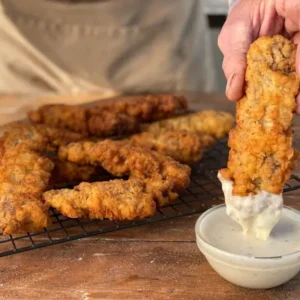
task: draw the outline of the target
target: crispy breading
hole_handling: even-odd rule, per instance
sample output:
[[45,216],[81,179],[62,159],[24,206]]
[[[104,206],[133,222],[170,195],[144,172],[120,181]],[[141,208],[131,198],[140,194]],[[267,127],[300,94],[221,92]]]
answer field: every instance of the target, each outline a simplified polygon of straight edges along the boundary
[[31,121],[36,124],[44,124],[52,127],[66,129],[84,134],[88,133],[87,117],[88,111],[87,109],[81,106],[57,105],[46,105],[41,107],[35,111],[29,112],[28,116]]
[[134,146],[144,147],[157,152],[165,156],[169,156],[175,160],[182,163],[191,164],[197,161],[201,158],[204,148],[205,148],[198,135],[193,133],[190,133],[184,130],[170,130],[159,134],[150,132],[145,132],[138,134],[134,135],[128,139],[129,143]]
[[156,95],[151,95],[125,96],[121,97],[116,101],[106,104],[95,107],[96,111],[100,109],[114,113],[121,113],[135,118],[142,122],[146,122],[158,120],[174,115],[174,112],[187,109],[187,101],[184,96],[180,96],[169,94],[160,94]]
[[47,105],[40,108],[36,111],[28,113],[28,116],[32,123],[43,124],[53,127],[65,129],[88,135],[107,136],[127,134],[137,132],[139,128],[139,123],[143,122],[156,120],[173,115],[176,111],[187,108],[187,102],[184,97],[172,95],[144,95],[146,96],[122,97],[117,101],[111,102],[108,104],[91,107],[59,105]]
[[52,127],[59,128],[76,132],[86,135],[96,135],[101,136],[120,135],[138,131],[138,120],[130,116],[120,113],[112,113],[108,111],[99,110],[99,109],[88,108],[81,106],[57,105],[44,105],[36,111],[30,112],[28,115],[30,121],[36,124],[44,124]]
[[[12,131],[17,132],[19,131],[24,133],[32,128],[36,131],[40,133],[47,141],[47,151],[56,151],[59,146],[73,142],[79,141],[87,138],[84,135],[74,132],[67,130],[63,130],[45,125],[39,124],[32,125],[22,122],[14,122],[8,124],[4,126],[4,131],[8,132]],[[29,138],[28,141],[29,143],[33,143]]]
[[72,218],[108,219],[113,220],[131,220],[145,218],[153,215],[156,211],[156,205],[152,194],[146,189],[146,185],[142,180],[136,179],[128,180],[114,180],[103,182],[88,183],[84,182],[80,184],[73,189],[52,190],[44,193],[43,198],[48,204],[56,209],[65,216]]
[[48,206],[42,200],[41,196],[47,186],[53,166],[53,164],[49,159],[42,157],[40,153],[46,149],[48,140],[46,136],[42,135],[34,126],[26,125],[21,126],[16,126],[7,131],[1,139],[0,148],[1,148],[0,167],[0,230],[4,233],[8,234],[15,233],[20,233],[36,231],[50,224],[50,219],[48,216]]
[[51,221],[48,215],[48,207],[42,200],[42,194],[48,185],[50,176],[54,166],[51,160],[43,156],[48,151],[57,150],[58,146],[74,141],[82,140],[82,135],[75,133],[48,127],[44,125],[32,125],[18,122],[5,125],[5,135],[1,138],[0,177],[0,230],[4,233],[23,233],[27,231],[37,231],[50,224]]
[[178,197],[178,193],[182,192],[188,185],[190,181],[190,168],[175,161],[172,158],[164,156],[154,151],[147,149],[138,147],[134,147],[123,141],[104,140],[99,142],[82,142],[72,143],[66,146],[62,146],[59,151],[59,155],[60,159],[70,161],[75,163],[84,164],[100,165],[110,173],[116,176],[128,176],[131,178],[136,178],[143,179],[147,184],[147,188],[150,193],[154,195],[159,206],[163,206],[172,202]]
[[58,184],[74,183],[84,181],[89,181],[96,177],[97,175],[101,173],[101,168],[95,166],[89,165],[80,165],[67,161],[62,161],[57,158],[59,157],[51,157],[50,159],[54,164],[54,168],[52,172],[51,171],[51,176],[49,184],[50,186],[54,186]]
[[213,145],[217,139],[224,137],[230,130],[234,124],[234,119],[232,115],[226,112],[209,110],[205,110],[207,111],[202,111],[172,118],[148,124],[141,125],[141,131],[145,131],[155,133],[153,134],[159,135],[166,131],[171,130],[184,130],[190,133],[196,134],[201,138],[201,142],[207,147]]
[[131,116],[121,113],[114,113],[107,111],[98,111],[97,113],[89,111],[88,124],[88,134],[100,137],[106,137],[116,135],[124,135],[136,132],[139,130],[139,120]]
[[285,182],[289,179],[291,172],[295,165],[297,155],[292,146],[292,132],[291,127],[293,115],[296,106],[295,97],[299,91],[299,80],[296,75],[295,68],[296,46],[282,36],[262,37],[252,44],[247,55],[246,88],[246,94],[237,104],[237,127],[231,131],[229,140],[230,152],[227,169],[220,170],[222,177],[233,181],[233,194],[243,196],[256,193],[260,191],[265,191],[275,194],[281,194]]
[[67,130],[63,130],[56,128],[50,127],[45,125],[39,124],[40,125],[35,125],[37,130],[39,131],[39,133],[47,137],[48,141],[48,151],[50,147],[51,148],[57,150],[58,147],[69,143],[79,141],[85,138],[85,136],[81,134]]

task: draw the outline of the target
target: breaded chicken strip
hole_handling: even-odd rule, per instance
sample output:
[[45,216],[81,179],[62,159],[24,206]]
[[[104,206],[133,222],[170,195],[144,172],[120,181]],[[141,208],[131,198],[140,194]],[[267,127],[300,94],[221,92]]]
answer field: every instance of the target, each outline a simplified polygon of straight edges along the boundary
[[140,122],[156,120],[173,115],[178,110],[185,109],[187,105],[186,98],[173,95],[151,95],[149,96],[140,96],[121,98],[117,101],[106,104],[88,108],[81,106],[53,105],[44,106],[33,112],[29,113],[29,118],[33,123],[49,125],[48,126],[66,129],[88,135],[107,136],[128,134],[138,131]]
[[4,233],[20,233],[36,231],[50,224],[50,219],[48,216],[48,207],[42,200],[42,194],[47,187],[54,164],[47,158],[43,156],[47,151],[57,149],[58,146],[73,141],[78,141],[83,137],[79,134],[51,128],[43,125],[36,126],[17,122],[4,126],[6,131],[0,142],[0,230]]
[[55,208],[62,214],[70,218],[110,219],[111,220],[130,220],[146,218],[153,215],[156,211],[156,205],[152,195],[146,190],[146,185],[142,180],[136,179],[128,180],[114,180],[103,182],[88,183],[84,182],[72,189],[52,190],[44,193],[43,197],[47,204]]
[[160,121],[148,124],[141,125],[141,131],[146,131],[158,135],[170,130],[184,130],[190,133],[197,134],[201,139],[202,144],[207,147],[213,145],[217,139],[224,137],[230,130],[234,124],[234,119],[232,115],[228,113],[220,111],[207,110],[176,117]]
[[62,161],[55,157],[50,158],[54,164],[54,168],[51,174],[51,178],[49,184],[50,186],[54,186],[58,184],[62,184],[78,182],[85,181],[90,181],[104,170],[99,167],[94,166],[90,165],[80,165],[67,161]]
[[227,169],[221,170],[220,174],[225,179],[233,181],[233,195],[244,196],[264,191],[274,194],[280,194],[286,181],[288,180],[295,165],[297,155],[292,146],[292,132],[291,128],[293,113],[296,107],[295,98],[299,91],[299,80],[296,76],[295,67],[296,47],[282,36],[262,37],[252,44],[247,56],[246,89],[246,94],[237,104],[237,127],[231,131],[229,140],[230,152]]
[[53,163],[48,159],[41,156],[41,152],[47,148],[48,137],[43,135],[33,126],[24,125],[11,128],[1,139],[0,148],[1,155],[0,162],[0,230],[5,234],[31,232],[36,231],[50,224],[50,219],[48,216],[48,206],[42,200],[41,196],[47,186],[53,166]]
[[33,112],[29,112],[28,116],[32,123],[39,124],[44,124],[48,126],[69,130],[80,133],[86,136],[89,135],[106,136],[127,134],[138,130],[138,120],[130,116],[120,113],[113,113],[106,111],[91,109],[80,106],[54,105],[46,105]]
[[76,142],[84,139],[84,135],[74,132],[66,130],[62,130],[57,128],[50,127],[45,125],[39,124],[40,125],[35,125],[36,130],[41,134],[47,137],[48,143],[47,147],[47,151],[57,151],[58,147],[62,145],[68,144],[72,142]]
[[172,158],[164,156],[156,152],[144,148],[134,147],[123,141],[104,140],[96,143],[92,142],[84,142],[72,143],[66,146],[62,146],[59,151],[59,159],[66,160],[80,164],[85,164],[100,165],[110,173],[116,176],[128,176],[131,178],[139,178],[146,182],[148,191],[153,194],[159,206],[163,206],[172,202],[178,197],[178,193],[182,192],[188,185],[190,181],[190,168],[175,161]]
[[103,110],[114,113],[121,113],[133,117],[137,119],[141,122],[146,122],[158,120],[166,118],[172,116],[176,112],[182,110],[186,110],[188,106],[186,98],[182,96],[173,95],[169,94],[159,94],[157,95],[146,95],[132,96],[122,97],[118,100],[107,104],[101,105],[101,104],[95,107],[95,111],[99,110]]
[[[11,132],[15,131],[16,132],[20,131],[24,133],[27,129],[29,132],[32,128],[47,139],[47,151],[56,151],[59,146],[73,142],[79,141],[85,139],[84,135],[74,132],[66,130],[62,130],[57,128],[50,127],[46,125],[40,124],[34,125],[30,125],[26,123],[20,122],[15,122],[7,124],[3,127],[6,132]],[[28,142],[31,143],[31,141],[29,138]]]
[[134,135],[128,139],[129,143],[134,146],[144,147],[148,149],[153,150],[163,155],[168,156],[179,162],[187,164],[191,164],[197,161],[201,158],[203,151],[205,147],[200,138],[197,134],[191,133],[184,130],[168,130],[168,131],[161,133],[144,132],[139,134]]

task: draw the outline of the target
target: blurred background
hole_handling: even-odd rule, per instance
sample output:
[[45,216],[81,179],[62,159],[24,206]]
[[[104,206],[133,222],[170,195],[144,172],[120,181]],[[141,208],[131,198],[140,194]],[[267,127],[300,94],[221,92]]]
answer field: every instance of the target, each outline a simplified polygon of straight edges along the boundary
[[226,19],[227,14],[228,10],[228,0],[204,0],[204,12],[208,20],[208,26],[211,36],[211,40],[213,52],[212,54],[216,63],[216,68],[217,72],[216,73],[218,85],[213,92],[220,93],[224,93],[226,85],[225,77],[222,71],[222,61],[223,57],[218,47],[217,42],[218,36],[223,25]]
[[217,45],[217,39],[226,17],[228,6],[227,0],[81,0],[0,0],[0,94],[43,95],[74,95],[90,93],[97,93],[101,99],[124,94],[189,91],[190,92],[224,93],[226,83],[222,70],[222,56]]

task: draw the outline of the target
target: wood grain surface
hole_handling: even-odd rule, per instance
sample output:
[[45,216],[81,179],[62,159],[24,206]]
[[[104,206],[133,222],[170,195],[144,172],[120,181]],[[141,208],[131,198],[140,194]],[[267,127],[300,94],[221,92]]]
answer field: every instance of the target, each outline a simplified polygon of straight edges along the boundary
[[[275,300],[279,299],[294,300],[300,299],[300,274],[288,283],[275,289],[265,290],[251,290],[237,287],[227,282],[214,272],[198,249],[195,242],[194,227],[198,215],[190,216],[110,233],[27,252],[6,257],[0,258],[0,299],[80,299],[84,300],[101,299],[119,300],[124,299],[155,299],[228,300]],[[213,108],[234,111],[234,104],[219,96],[211,96],[200,94],[189,95],[194,109]],[[300,210],[299,191],[294,191],[285,196],[285,203]],[[300,168],[296,170],[300,175]]]

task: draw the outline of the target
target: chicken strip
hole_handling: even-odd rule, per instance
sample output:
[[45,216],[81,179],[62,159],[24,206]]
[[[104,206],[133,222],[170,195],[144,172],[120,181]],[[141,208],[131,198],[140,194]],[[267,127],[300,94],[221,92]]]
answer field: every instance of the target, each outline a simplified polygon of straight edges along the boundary
[[47,137],[43,135],[33,126],[24,126],[15,127],[5,133],[0,142],[0,150],[1,154],[0,159],[0,230],[6,234],[31,232],[36,231],[50,224],[50,219],[48,215],[48,206],[42,200],[41,196],[47,186],[53,166],[53,163],[48,159],[41,156],[41,151],[45,150],[48,142]]
[[184,130],[174,131],[176,130],[170,130],[165,132],[161,133],[144,132],[139,134],[134,135],[128,140],[131,145],[141,147],[147,148],[155,151],[163,155],[168,156],[179,162],[187,164],[191,164],[197,161],[201,158],[203,151],[205,147],[200,138],[197,134],[191,133]]
[[173,114],[178,110],[186,108],[187,104],[185,98],[172,95],[159,95],[155,96],[141,96],[122,98],[120,100],[103,105],[99,105],[94,107],[89,108],[81,106],[53,105],[47,105],[40,108],[36,111],[29,113],[29,119],[34,123],[41,124],[45,124],[52,127],[66,129],[88,135],[107,136],[128,134],[138,131],[140,122],[150,121],[155,120],[169,116]]
[[73,183],[83,181],[90,181],[103,171],[100,167],[89,165],[80,165],[67,161],[61,161],[56,157],[52,157],[51,160],[54,164],[54,168],[51,174],[51,178],[49,184],[50,186],[54,186],[60,184]]
[[170,130],[184,130],[190,133],[196,134],[200,137],[202,144],[206,147],[212,146],[215,143],[216,139],[220,139],[226,135],[234,125],[234,119],[232,115],[228,113],[220,111],[206,110],[207,111],[202,111],[172,118],[148,124],[141,124],[141,131],[151,132],[152,133],[158,135]]
[[92,142],[84,142],[72,143],[66,146],[62,146],[59,151],[59,158],[63,160],[67,160],[75,163],[84,164],[100,165],[110,173],[116,176],[128,176],[131,178],[137,178],[142,179],[146,182],[148,191],[153,194],[159,206],[163,206],[172,202],[178,197],[178,193],[182,192],[188,185],[190,181],[190,168],[175,161],[172,158],[161,155],[159,153],[144,148],[134,147],[123,141],[104,140],[96,143]]
[[47,147],[47,151],[57,151],[58,147],[62,145],[68,144],[72,142],[76,142],[84,139],[85,137],[84,135],[74,132],[67,130],[63,130],[56,128],[50,127],[45,125],[39,124],[40,125],[35,125],[36,130],[41,134],[47,137],[48,143]]
[[72,131],[80,133],[86,136],[91,135],[106,136],[127,134],[138,130],[138,120],[130,116],[119,113],[119,114],[106,111],[91,109],[80,106],[56,105],[46,105],[33,112],[29,112],[28,116],[31,122],[37,124],[44,124],[53,127]]
[[292,147],[292,132],[291,128],[293,115],[296,106],[295,97],[299,90],[299,82],[295,73],[295,47],[292,43],[280,36],[272,38],[267,37],[261,38],[252,45],[247,56],[248,68],[247,66],[246,80],[247,84],[245,97],[237,102],[237,127],[231,131],[229,140],[230,154],[227,169],[220,170],[223,178],[233,180],[233,194],[243,196],[256,193],[262,190],[276,194],[281,194],[285,182],[289,179],[297,157],[296,152]]
[[102,182],[88,183],[84,182],[72,189],[52,190],[44,193],[43,197],[47,204],[53,207],[66,217],[73,218],[107,219],[114,220],[130,220],[146,218],[153,215],[156,211],[156,205],[152,195],[146,190],[146,185],[142,180],[136,179],[128,180],[113,180],[106,182]]
[[[47,139],[47,151],[52,152],[56,151],[59,146],[73,142],[76,142],[85,139],[84,135],[74,132],[66,130],[62,130],[57,128],[50,127],[42,124],[32,125],[22,122],[14,122],[8,124],[4,126],[4,130],[7,132],[13,131],[17,132],[19,131],[23,132],[29,131],[33,129],[43,136]],[[33,141],[29,140],[28,142],[30,143]]]
[[95,111],[102,110],[109,112],[116,113],[121,113],[133,117],[137,119],[141,122],[146,122],[158,120],[174,115],[174,112],[182,110],[186,110],[188,106],[186,98],[182,96],[178,96],[169,94],[159,94],[157,95],[146,95],[132,96],[122,97],[117,101],[102,105],[101,104],[95,107]]
[[222,182],[227,207],[227,211],[230,216],[242,225],[244,232],[253,231],[256,236],[261,239],[266,239],[279,219],[283,203],[281,194],[285,183],[289,178],[296,162],[297,154],[292,145],[292,132],[291,128],[293,113],[296,107],[295,98],[299,91],[299,80],[296,76],[295,68],[296,46],[280,35],[274,37],[264,37],[260,38],[252,44],[247,55],[246,88],[246,94],[237,104],[237,127],[230,132],[229,144],[230,150],[228,166],[219,172],[219,177]]
[[82,139],[80,134],[48,127],[44,125],[33,125],[17,122],[6,125],[4,129],[5,133],[0,142],[0,226],[0,230],[4,233],[20,233],[36,231],[45,227],[51,223],[48,213],[48,207],[42,200],[41,196],[48,185],[50,176],[54,166],[50,159],[43,156],[48,151],[57,150],[58,146]]

